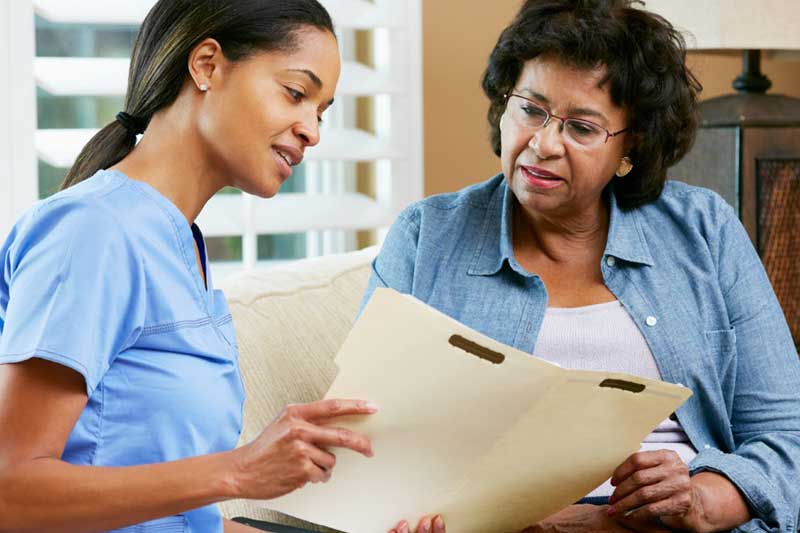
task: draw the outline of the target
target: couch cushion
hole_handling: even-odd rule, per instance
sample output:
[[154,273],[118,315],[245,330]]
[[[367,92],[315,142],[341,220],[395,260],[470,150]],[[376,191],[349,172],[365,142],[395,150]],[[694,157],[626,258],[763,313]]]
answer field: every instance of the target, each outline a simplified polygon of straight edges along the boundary
[[[297,261],[279,267],[240,274],[227,279],[219,284],[227,297],[236,332],[246,396],[243,429],[239,445],[252,441],[287,404],[313,401],[323,397],[336,375],[335,356],[350,330],[370,274],[370,264],[377,252],[377,246],[356,252]],[[220,504],[225,517],[241,516],[295,525],[304,525],[300,521],[256,507],[242,499]]]

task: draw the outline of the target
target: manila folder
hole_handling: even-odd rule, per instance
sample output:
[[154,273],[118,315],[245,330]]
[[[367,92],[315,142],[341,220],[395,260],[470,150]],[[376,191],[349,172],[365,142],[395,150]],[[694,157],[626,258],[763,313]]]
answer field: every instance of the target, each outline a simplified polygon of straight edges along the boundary
[[617,466],[639,449],[642,439],[692,395],[685,387],[623,374],[567,370],[486,337],[413,298],[388,289],[377,289],[335,358],[340,371],[325,398],[371,399],[381,407],[376,415],[337,419],[332,424],[358,431],[371,439],[375,456],[369,459],[345,449],[334,450],[338,461],[327,484],[311,484],[281,498],[260,502],[265,507],[350,533],[386,533],[402,518],[414,524],[423,514],[442,514],[449,532],[462,533],[518,532],[580,499],[608,478]]

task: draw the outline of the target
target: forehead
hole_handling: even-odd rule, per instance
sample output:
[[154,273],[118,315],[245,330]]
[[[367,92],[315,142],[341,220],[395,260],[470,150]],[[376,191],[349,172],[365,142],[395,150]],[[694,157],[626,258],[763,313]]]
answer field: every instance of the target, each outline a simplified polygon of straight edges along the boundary
[[252,58],[254,63],[258,63],[260,68],[266,68],[274,74],[281,73],[292,74],[301,78],[310,79],[300,72],[307,71],[313,73],[322,83],[321,93],[332,98],[339,78],[341,63],[337,41],[335,37],[329,32],[313,28],[304,28],[296,32],[295,36],[296,44],[295,48],[289,51],[274,51],[258,54]]
[[553,107],[589,107],[607,114],[622,110],[612,102],[608,83],[601,84],[606,77],[607,71],[604,65],[586,69],[577,67],[566,63],[554,56],[545,55],[529,60],[524,64],[515,87],[516,90],[532,92],[544,96]]

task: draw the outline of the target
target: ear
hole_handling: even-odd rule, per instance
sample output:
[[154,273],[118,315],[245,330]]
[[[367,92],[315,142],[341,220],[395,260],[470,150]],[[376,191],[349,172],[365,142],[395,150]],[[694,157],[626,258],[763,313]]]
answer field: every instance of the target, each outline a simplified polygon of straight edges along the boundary
[[190,53],[188,61],[188,67],[189,73],[195,85],[199,90],[204,92],[221,81],[221,77],[228,62],[222,52],[221,45],[214,38],[207,38],[196,45]]

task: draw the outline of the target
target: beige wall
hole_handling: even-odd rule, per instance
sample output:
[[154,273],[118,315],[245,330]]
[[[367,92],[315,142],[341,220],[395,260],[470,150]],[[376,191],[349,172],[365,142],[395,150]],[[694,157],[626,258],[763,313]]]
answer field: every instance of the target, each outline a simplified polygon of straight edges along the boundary
[[[480,79],[490,52],[501,30],[510,20],[522,1],[516,0],[423,0],[423,37],[425,148],[425,193],[430,194],[452,191],[487,178],[499,171],[499,161],[490,150],[485,117],[488,103],[480,88]],[[741,68],[740,58],[734,54],[707,54],[691,53],[690,64],[705,88],[703,97],[707,98],[731,92],[730,84]],[[794,61],[765,59],[762,70],[773,80],[772,92],[787,94],[800,97],[800,58],[796,57]]]

